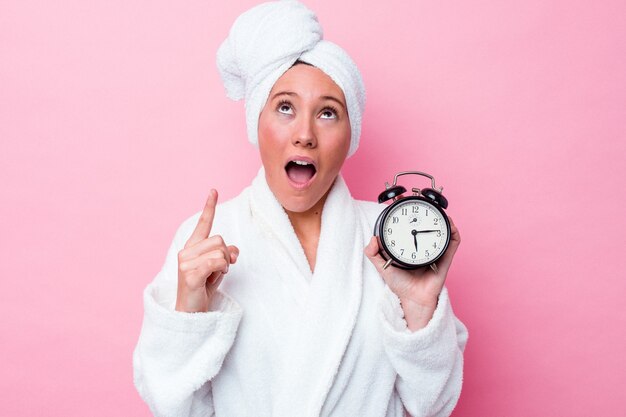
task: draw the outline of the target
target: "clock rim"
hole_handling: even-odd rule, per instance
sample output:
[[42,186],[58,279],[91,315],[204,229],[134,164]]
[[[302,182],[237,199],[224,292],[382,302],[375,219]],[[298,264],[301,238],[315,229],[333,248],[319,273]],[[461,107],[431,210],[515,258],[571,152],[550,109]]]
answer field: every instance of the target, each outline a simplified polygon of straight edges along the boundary
[[[384,251],[378,251],[385,260],[392,259],[392,264],[403,269],[416,269],[430,265],[438,261],[448,249],[451,237],[450,223],[448,217],[443,208],[436,206],[432,201],[420,196],[409,196],[398,199],[385,208],[380,214],[376,222],[374,229],[374,235],[377,236],[379,243],[384,249]],[[395,257],[391,252],[385,243],[383,236],[382,229],[385,222],[383,219],[386,219],[392,208],[407,202],[407,200],[417,200],[422,201],[428,204],[432,207],[440,212],[446,223],[447,229],[447,236],[444,248],[437,257],[425,263],[415,264],[407,263]]]

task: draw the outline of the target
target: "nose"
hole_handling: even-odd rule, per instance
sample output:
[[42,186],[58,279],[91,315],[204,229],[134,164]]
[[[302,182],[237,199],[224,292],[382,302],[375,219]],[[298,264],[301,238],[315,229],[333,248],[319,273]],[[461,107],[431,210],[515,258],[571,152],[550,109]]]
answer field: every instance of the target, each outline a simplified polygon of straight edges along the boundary
[[314,120],[310,117],[302,117],[298,124],[293,136],[292,141],[293,146],[301,146],[307,148],[316,148],[317,143],[314,126]]

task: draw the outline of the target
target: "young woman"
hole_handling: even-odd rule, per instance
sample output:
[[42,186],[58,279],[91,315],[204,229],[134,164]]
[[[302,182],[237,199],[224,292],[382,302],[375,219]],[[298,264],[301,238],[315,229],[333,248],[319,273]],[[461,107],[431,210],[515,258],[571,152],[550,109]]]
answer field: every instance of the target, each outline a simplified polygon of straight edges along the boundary
[[408,271],[392,267],[385,269],[372,230],[382,205],[353,199],[340,173],[343,162],[357,150],[365,95],[359,71],[342,48],[321,39],[322,30],[314,14],[300,3],[292,0],[260,4],[239,17],[218,52],[218,66],[230,98],[245,98],[249,140],[258,145],[263,165],[251,185],[233,199],[217,205],[218,193],[212,189],[203,210],[180,224],[161,271],[144,292],[145,315],[141,334],[134,355],[135,384],[140,394],[157,416],[403,416],[405,408],[412,416],[449,416],[461,392],[464,350],[468,334],[464,325],[454,316],[444,281],[461,237],[452,222],[452,241],[435,274],[430,268]]

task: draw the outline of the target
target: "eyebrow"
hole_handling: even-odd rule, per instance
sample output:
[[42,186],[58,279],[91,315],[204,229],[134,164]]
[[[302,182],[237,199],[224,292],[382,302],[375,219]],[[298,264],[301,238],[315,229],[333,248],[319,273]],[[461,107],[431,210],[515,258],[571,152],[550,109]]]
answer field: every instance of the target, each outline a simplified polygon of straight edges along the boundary
[[[288,91],[281,91],[276,93],[272,96],[272,100],[281,95],[296,96],[298,96],[298,94],[294,92]],[[345,109],[344,105],[340,100],[333,96],[326,95],[320,97],[321,99],[334,101],[340,105]]]
[[283,91],[275,93],[272,97],[272,100],[277,97],[277,96],[282,95],[296,96],[297,94],[293,92]]
[[323,96],[320,98],[324,99],[334,101],[340,105],[344,108],[345,108],[344,104],[338,99],[332,96]]

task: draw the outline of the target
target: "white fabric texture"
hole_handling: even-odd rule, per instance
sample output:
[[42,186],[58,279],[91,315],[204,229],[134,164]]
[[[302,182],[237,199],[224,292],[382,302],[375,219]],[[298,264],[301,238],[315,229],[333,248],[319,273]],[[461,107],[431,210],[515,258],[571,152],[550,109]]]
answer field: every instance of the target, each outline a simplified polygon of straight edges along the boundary
[[228,97],[234,100],[245,99],[247,131],[249,142],[258,146],[258,119],[274,84],[297,60],[306,62],[322,70],[341,88],[345,96],[351,129],[351,140],[348,157],[356,151],[360,139],[362,114],[365,107],[365,90],[361,75],[356,65],[349,55],[339,46],[329,41],[323,40],[323,30],[314,12],[296,0],[282,0],[260,4],[246,11],[235,20],[227,38],[221,44],[217,53],[217,65]]
[[229,268],[208,313],[185,313],[174,311],[177,286],[177,256],[195,227],[201,212],[186,219],[178,228],[162,269],[144,291],[145,312],[142,329],[133,357],[135,386],[155,416],[280,417],[305,416],[330,416],[402,417],[405,409],[413,416],[449,416],[458,401],[462,386],[463,354],[468,336],[467,328],[454,316],[446,286],[442,290],[433,317],[425,327],[412,333],[408,329],[398,297],[390,290],[363,252],[383,205],[353,199],[341,175],[334,182],[322,212],[322,223],[315,270],[311,271],[305,255],[287,215],[269,188],[262,166],[253,182],[236,197],[217,206],[211,235],[221,234],[227,244],[236,244],[240,250],[238,261]]

